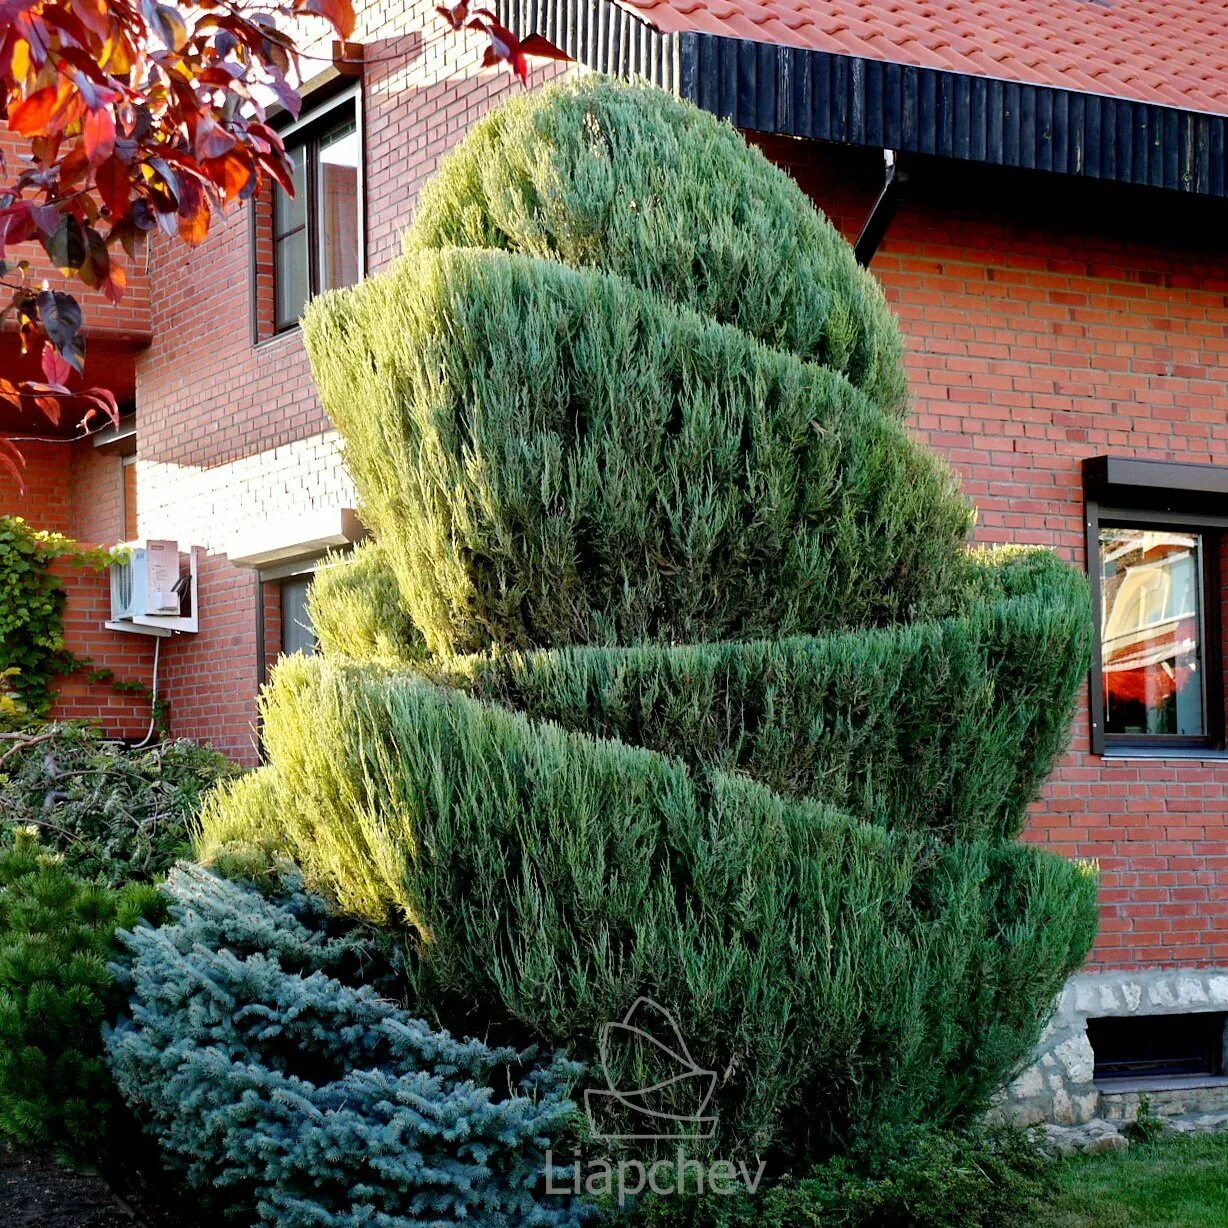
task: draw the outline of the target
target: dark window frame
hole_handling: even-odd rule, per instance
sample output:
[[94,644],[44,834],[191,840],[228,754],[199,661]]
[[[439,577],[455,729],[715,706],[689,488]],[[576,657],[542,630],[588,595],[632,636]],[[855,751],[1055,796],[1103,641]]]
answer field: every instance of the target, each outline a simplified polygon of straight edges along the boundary
[[[1224,688],[1222,574],[1220,562],[1223,541],[1228,538],[1228,515],[1223,512],[1228,491],[1228,467],[1096,457],[1084,462],[1087,567],[1091,586],[1093,622],[1092,663],[1089,686],[1091,749],[1097,755],[1136,757],[1223,757],[1225,753],[1225,701]],[[1099,533],[1102,527],[1166,529],[1202,534],[1202,564],[1199,577],[1200,659],[1203,675],[1204,734],[1199,736],[1158,734],[1106,734],[1102,660],[1102,594]]]
[[125,542],[136,540],[136,533],[130,536],[127,532],[130,511],[139,518],[139,488],[133,491],[135,506],[129,507],[128,478],[128,469],[134,469],[132,480],[135,488],[139,480],[139,473],[136,469],[138,458],[135,451],[120,456],[119,488],[120,506],[120,540]]
[[[358,137],[357,236],[358,281],[365,277],[367,266],[366,152],[362,85],[351,78],[330,73],[323,84],[311,90],[304,89],[302,114],[296,122],[284,111],[270,122],[281,133],[288,152],[305,145],[307,149],[304,228],[308,240],[308,302],[319,294],[322,276],[319,236],[319,148],[321,139],[342,122],[342,112],[348,109]],[[277,251],[276,211],[273,200],[266,198],[266,217],[262,224],[257,207],[251,209],[251,327],[254,346],[294,332],[300,325],[299,318],[284,320],[278,319]],[[260,226],[267,226],[272,287],[268,311],[272,326],[261,326],[258,275]]]

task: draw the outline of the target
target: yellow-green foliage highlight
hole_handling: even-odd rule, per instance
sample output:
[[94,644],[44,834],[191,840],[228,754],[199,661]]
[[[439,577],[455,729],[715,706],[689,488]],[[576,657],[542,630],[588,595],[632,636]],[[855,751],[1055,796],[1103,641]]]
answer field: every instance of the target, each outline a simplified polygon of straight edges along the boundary
[[367,539],[347,554],[331,555],[315,574],[308,596],[309,617],[318,639],[320,651],[326,655],[398,665],[416,665],[425,655],[424,645],[403,602],[397,580],[386,555],[377,542]]

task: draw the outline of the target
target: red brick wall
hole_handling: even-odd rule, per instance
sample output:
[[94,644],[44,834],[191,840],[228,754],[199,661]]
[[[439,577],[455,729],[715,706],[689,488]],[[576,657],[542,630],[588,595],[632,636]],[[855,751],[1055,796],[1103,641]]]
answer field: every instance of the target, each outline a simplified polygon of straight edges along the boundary
[[[108,735],[140,739],[147,733],[153,710],[148,689],[152,683],[154,645],[150,636],[106,630],[103,624],[110,616],[110,573],[59,563],[56,567],[67,593],[64,627],[67,648],[88,663],[81,669],[59,680],[52,716],[64,720],[88,720],[99,724]],[[139,684],[147,690],[136,693],[116,688],[116,684]],[[90,677],[97,672],[106,672],[107,678]]]
[[188,736],[206,742],[243,763],[252,764],[257,759],[254,731],[258,660],[256,648],[256,573],[232,568],[225,558],[202,553],[200,560],[200,633],[177,637],[163,647],[163,693],[170,705],[170,731],[176,736]]
[[71,447],[63,443],[22,442],[19,446],[25,461],[23,473],[24,490],[4,468],[0,468],[0,515],[20,516],[35,528],[67,533],[71,531]]
[[[918,168],[872,267],[899,313],[907,343],[915,430],[953,463],[979,508],[978,540],[1041,543],[1086,567],[1080,462],[1101,454],[1228,465],[1228,242],[1189,201],[1172,208],[1144,193],[1057,189],[1055,184],[933,166]],[[1074,725],[1072,747],[1035,806],[1026,838],[1101,865],[1102,922],[1093,962],[1107,968],[1228,962],[1228,761],[1105,759],[1091,754],[1086,699]],[[874,202],[882,161],[868,155],[815,154],[799,143],[769,142],[771,155],[788,160],[798,178],[852,238]]]
[[90,440],[84,440],[70,446],[71,466],[71,522],[73,535],[84,542],[111,545],[123,540],[122,491],[122,457],[114,448],[96,449]]

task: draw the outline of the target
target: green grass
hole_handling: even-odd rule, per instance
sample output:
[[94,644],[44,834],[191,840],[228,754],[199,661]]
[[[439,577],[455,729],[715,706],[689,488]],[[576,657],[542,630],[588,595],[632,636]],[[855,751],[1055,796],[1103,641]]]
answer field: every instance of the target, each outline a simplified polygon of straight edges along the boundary
[[1221,1228],[1228,1223],[1228,1134],[1178,1137],[1145,1146],[1137,1144],[1127,1152],[1095,1157],[1077,1157],[1060,1163],[1056,1169],[1056,1191],[1044,1214],[1038,1217],[1035,1228]]

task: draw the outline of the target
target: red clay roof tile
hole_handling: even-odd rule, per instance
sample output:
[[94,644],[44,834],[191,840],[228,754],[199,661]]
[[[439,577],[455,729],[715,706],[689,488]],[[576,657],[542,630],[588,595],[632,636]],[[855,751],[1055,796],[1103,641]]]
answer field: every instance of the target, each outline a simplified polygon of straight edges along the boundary
[[665,33],[699,31],[968,74],[979,74],[1036,85],[1072,89],[1228,116],[1228,0],[999,0],[993,5],[967,0],[715,0],[615,0]]

